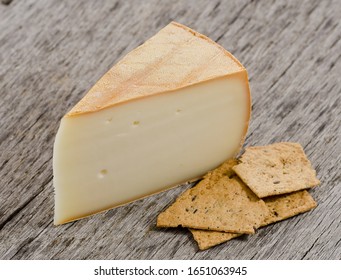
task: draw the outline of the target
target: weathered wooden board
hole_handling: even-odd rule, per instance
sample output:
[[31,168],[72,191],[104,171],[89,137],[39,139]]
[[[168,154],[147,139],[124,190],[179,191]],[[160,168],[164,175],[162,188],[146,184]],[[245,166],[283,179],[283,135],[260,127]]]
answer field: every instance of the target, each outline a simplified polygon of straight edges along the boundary
[[[340,140],[341,130],[341,42],[340,1],[257,1],[243,0],[225,1],[221,0],[163,1],[150,0],[142,1],[93,1],[14,0],[8,4],[0,4],[0,255],[0,259],[341,259],[341,144]],[[186,230],[155,229],[156,216],[189,186],[183,186],[92,217],[58,227],[53,226],[52,146],[60,119],[110,67],[124,55],[154,34],[172,20],[176,20],[193,28],[215,40],[235,55],[248,69],[253,99],[253,114],[246,145],[266,144],[281,141],[296,141],[301,143],[317,171],[322,184],[310,192],[320,205],[310,212],[261,229],[255,235],[236,239],[201,253]]]

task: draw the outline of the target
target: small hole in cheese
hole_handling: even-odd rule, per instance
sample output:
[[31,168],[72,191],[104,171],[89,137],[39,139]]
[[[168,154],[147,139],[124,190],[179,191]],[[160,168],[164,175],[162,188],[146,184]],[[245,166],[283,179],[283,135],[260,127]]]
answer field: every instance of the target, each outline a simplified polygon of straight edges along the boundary
[[105,174],[106,176],[108,172],[107,169],[103,169],[98,173],[98,177],[100,178],[104,178],[105,176]]
[[112,118],[108,118],[105,122],[107,124],[111,123],[112,122]]
[[134,121],[133,124],[134,126],[138,126],[140,123],[140,121]]

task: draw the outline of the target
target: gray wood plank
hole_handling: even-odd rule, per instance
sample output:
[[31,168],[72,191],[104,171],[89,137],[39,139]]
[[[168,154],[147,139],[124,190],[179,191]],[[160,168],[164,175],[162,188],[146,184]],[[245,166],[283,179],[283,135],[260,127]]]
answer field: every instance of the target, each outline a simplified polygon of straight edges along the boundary
[[[0,233],[0,259],[341,259],[341,189],[340,176],[341,154],[341,81],[340,77],[341,31],[340,21],[341,7],[338,1],[222,1],[158,1],[154,0],[110,1],[24,1],[14,0],[0,6]],[[252,119],[245,145],[259,145],[282,141],[296,141],[301,143],[317,171],[322,184],[310,192],[320,205],[312,211],[261,229],[254,236],[242,237],[203,252],[199,251],[189,232],[181,229],[156,229],[156,216],[190,185],[185,185],[86,219],[56,227],[52,225],[53,213],[52,156],[53,141],[61,118],[111,66],[127,53],[154,34],[172,20],[179,21],[207,35],[233,53],[248,69],[253,100]]]

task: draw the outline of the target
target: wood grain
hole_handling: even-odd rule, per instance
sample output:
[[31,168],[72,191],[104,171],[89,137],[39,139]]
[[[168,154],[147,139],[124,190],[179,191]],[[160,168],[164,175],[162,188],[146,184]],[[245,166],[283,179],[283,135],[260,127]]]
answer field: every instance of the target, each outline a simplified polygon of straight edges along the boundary
[[[175,1],[137,0],[95,1],[12,0],[0,3],[0,209],[0,259],[341,259],[341,145],[340,141],[341,129],[341,62],[341,24],[339,18],[341,7],[339,1],[253,1],[247,0],[221,1]],[[322,184],[310,192],[320,205],[313,211],[261,229],[255,235],[236,239],[203,252],[199,251],[189,232],[179,229],[156,229],[155,223],[158,213],[164,209],[182,192],[190,186],[186,185],[171,190],[92,217],[58,227],[53,226],[52,147],[60,119],[108,69],[126,53],[139,45],[172,20],[185,24],[215,40],[236,56],[248,70],[253,100],[252,120],[245,145],[263,145],[280,141],[296,141],[301,143],[317,172]]]

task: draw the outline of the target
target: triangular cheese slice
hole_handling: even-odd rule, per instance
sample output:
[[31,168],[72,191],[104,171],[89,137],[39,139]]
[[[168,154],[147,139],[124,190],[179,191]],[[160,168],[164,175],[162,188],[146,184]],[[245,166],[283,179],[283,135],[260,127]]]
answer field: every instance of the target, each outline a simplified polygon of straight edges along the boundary
[[250,116],[250,95],[246,69],[233,56],[213,41],[183,25],[172,22],[143,44],[128,54],[102,77],[76,106],[63,117],[55,140],[53,160],[55,197],[55,224],[61,224],[94,214],[164,190],[179,184],[201,176],[237,154],[245,138]]

